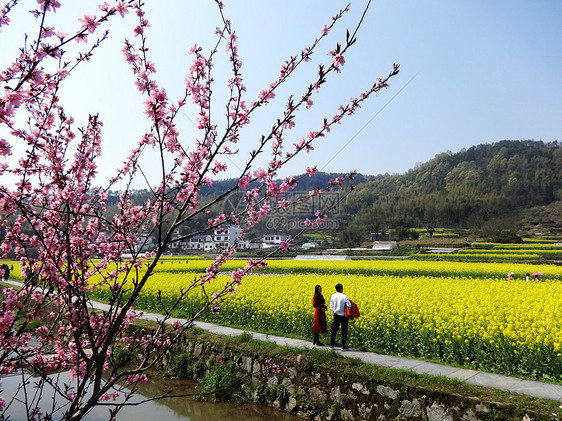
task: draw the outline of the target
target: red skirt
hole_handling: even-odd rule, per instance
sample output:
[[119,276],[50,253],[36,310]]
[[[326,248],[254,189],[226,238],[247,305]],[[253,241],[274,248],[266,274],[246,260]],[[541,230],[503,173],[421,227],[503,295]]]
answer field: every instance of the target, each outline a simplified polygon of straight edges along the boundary
[[326,315],[325,311],[319,309],[315,309],[314,322],[313,333],[316,334],[327,333],[327,330]]

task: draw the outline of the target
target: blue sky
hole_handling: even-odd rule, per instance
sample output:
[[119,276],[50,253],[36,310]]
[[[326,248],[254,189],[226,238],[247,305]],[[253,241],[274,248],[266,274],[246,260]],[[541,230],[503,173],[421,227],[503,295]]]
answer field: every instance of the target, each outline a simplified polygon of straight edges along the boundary
[[[507,139],[562,140],[562,2],[555,0],[519,1],[494,1],[396,0],[372,3],[364,23],[340,73],[331,75],[326,86],[314,99],[314,107],[301,114],[287,142],[294,143],[310,130],[320,128],[323,116],[331,118],[338,106],[367,88],[379,77],[386,76],[395,61],[401,65],[400,74],[393,79],[389,88],[370,100],[355,114],[319,143],[313,152],[294,161],[282,174],[301,173],[314,162],[322,171],[339,172],[355,170],[364,174],[402,173],[440,153]],[[252,101],[260,90],[276,79],[281,65],[289,55],[296,54],[318,36],[322,27],[346,3],[332,0],[309,0],[274,2],[259,0],[225,0],[225,12],[237,33],[248,102]],[[136,91],[121,52],[122,42],[136,22],[129,16],[122,27],[110,31],[110,42],[103,45],[90,64],[75,73],[61,96],[70,113],[82,124],[89,113],[99,112],[105,124],[105,151],[100,167],[101,177],[109,177],[148,126],[142,114],[142,98]],[[214,29],[220,22],[212,0],[146,0],[147,17],[151,23],[148,34],[151,59],[155,62],[160,81],[172,99],[181,95],[190,58],[186,51],[196,42],[208,49],[215,40]],[[288,86],[279,91],[276,102],[255,116],[253,126],[242,133],[239,156],[226,163],[232,168],[225,176],[235,176],[250,146],[272,124],[289,93],[301,94],[316,73],[318,63],[330,61],[327,53],[358,20],[366,1],[353,1],[349,12],[321,45],[310,65],[300,70]],[[36,7],[34,1],[27,1],[12,16],[13,24],[1,32],[0,62],[3,69],[23,39],[18,24],[27,22],[27,10]],[[70,32],[85,10],[99,14],[94,1],[68,2],[54,17]],[[222,117],[227,63],[215,62],[216,98],[214,115]],[[190,143],[198,134],[191,122],[197,117],[196,108],[188,108],[178,121],[184,142]],[[153,164],[149,159],[144,164],[148,173]]]

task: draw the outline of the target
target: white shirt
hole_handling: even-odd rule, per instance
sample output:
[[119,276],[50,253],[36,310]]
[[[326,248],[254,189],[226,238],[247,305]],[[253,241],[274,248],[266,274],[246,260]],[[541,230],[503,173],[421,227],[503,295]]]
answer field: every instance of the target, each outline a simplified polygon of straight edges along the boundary
[[331,296],[330,301],[330,306],[332,313],[337,315],[344,316],[345,314],[345,307],[352,307],[349,299],[344,293],[336,292]]

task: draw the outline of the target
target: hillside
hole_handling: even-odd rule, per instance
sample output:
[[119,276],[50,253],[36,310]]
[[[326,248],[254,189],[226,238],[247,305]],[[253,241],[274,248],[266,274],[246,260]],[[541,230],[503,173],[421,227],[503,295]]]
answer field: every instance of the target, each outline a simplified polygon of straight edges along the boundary
[[348,197],[343,208],[346,215],[353,215],[342,233],[341,240],[348,245],[359,243],[371,232],[384,232],[389,229],[416,227],[462,227],[480,230],[482,235],[490,235],[490,231],[507,230],[514,232],[521,228],[523,224],[544,223],[553,229],[562,225],[560,218],[560,204],[562,200],[562,145],[558,142],[545,143],[540,141],[502,141],[497,143],[478,145],[457,153],[446,152],[402,175],[380,175],[357,186],[356,192]]

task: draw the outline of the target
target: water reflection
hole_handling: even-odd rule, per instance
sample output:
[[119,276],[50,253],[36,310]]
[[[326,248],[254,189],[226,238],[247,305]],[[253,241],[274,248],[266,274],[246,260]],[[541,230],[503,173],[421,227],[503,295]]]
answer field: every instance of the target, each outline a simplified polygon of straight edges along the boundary
[[[218,420],[241,421],[259,421],[266,420],[279,421],[298,420],[299,418],[288,415],[280,411],[265,406],[248,404],[239,404],[231,402],[220,402],[198,401],[189,396],[180,398],[168,398],[123,408],[119,413],[117,419],[121,421],[146,421],[151,420],[211,421]],[[138,402],[150,397],[160,395],[169,389],[175,394],[193,392],[197,384],[193,381],[165,379],[152,375],[148,383],[139,387],[139,393],[131,402]],[[2,377],[0,381],[3,396],[7,398],[16,390],[22,379],[21,374]],[[84,419],[88,421],[104,421],[109,419],[109,413],[107,407],[96,407]],[[10,406],[9,417],[12,421],[27,420],[25,409],[21,403]],[[46,410],[52,403],[52,394],[44,393],[41,402]],[[63,379],[67,378],[63,375]]]

